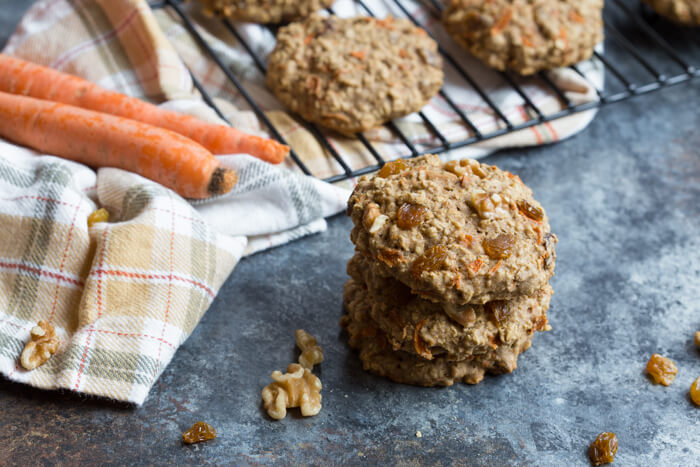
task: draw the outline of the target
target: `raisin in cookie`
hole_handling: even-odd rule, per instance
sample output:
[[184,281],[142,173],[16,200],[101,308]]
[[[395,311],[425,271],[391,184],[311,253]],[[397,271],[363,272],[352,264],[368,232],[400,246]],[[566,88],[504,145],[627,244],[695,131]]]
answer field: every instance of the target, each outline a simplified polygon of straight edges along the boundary
[[266,83],[284,105],[308,121],[348,134],[364,131],[396,118],[420,110],[440,88],[443,80],[442,63],[437,51],[437,45],[424,31],[405,19],[359,17],[346,19],[313,15],[305,21],[288,25],[278,31],[276,48],[269,56]]
[[430,360],[417,355],[399,350],[394,351],[386,335],[370,317],[371,305],[366,290],[352,279],[345,285],[344,298],[347,314],[341,319],[341,325],[348,331],[350,346],[357,349],[365,370],[400,383],[428,386],[449,386],[459,381],[471,384],[477,384],[482,380],[486,372],[496,374],[511,372],[516,368],[518,355],[529,348],[531,344],[530,336],[512,345],[501,345],[495,350],[463,360],[452,360],[443,355],[434,357]]
[[350,237],[357,250],[372,259],[385,275],[392,276],[409,286],[413,293],[432,301],[461,305],[470,303],[481,304],[494,300],[509,300],[521,295],[531,295],[544,287],[554,273],[556,235],[551,234],[546,213],[518,177],[492,166],[472,160],[454,161],[443,165],[437,156],[429,155],[410,160],[400,160],[386,164],[376,176],[361,177],[348,202],[348,212],[354,224]]
[[591,56],[594,46],[603,39],[602,16],[603,0],[492,0],[487,2],[480,0],[450,0],[443,13],[442,21],[447,30],[459,44],[490,67],[500,70],[509,69],[524,75],[532,74],[538,71],[574,64]]
[[276,23],[292,21],[304,18],[316,11],[331,6],[334,0],[200,0],[208,11],[222,15],[238,21],[244,21],[264,24],[269,23]]
[[429,360],[439,356],[446,356],[450,360],[461,360],[477,358],[491,360],[496,358],[495,354],[502,345],[518,349],[523,342],[529,341],[534,332],[548,328],[546,314],[553,291],[549,285],[530,296],[522,296],[509,301],[493,301],[483,305],[464,305],[449,308],[449,313],[439,304],[416,297],[407,287],[392,278],[376,274],[370,261],[357,253],[348,264],[348,273],[356,283],[366,290],[367,297],[370,302],[369,316],[384,333],[393,350],[399,350],[418,355]]
[[689,26],[695,26],[700,25],[700,1],[696,0],[642,0],[651,6],[657,13],[670,19],[675,22]]

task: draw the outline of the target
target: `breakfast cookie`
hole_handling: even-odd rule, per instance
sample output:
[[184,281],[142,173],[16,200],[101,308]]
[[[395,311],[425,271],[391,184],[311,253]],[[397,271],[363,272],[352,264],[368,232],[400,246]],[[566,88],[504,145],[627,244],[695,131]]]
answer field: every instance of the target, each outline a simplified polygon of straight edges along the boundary
[[521,340],[513,346],[501,344],[496,350],[461,361],[450,360],[447,356],[437,356],[430,360],[401,350],[394,351],[385,334],[370,317],[371,303],[365,290],[352,279],[345,284],[344,301],[347,313],[341,320],[341,324],[348,332],[350,337],[349,342],[350,346],[357,349],[365,370],[401,383],[428,386],[448,386],[460,381],[470,384],[477,384],[482,380],[486,372],[496,374],[511,372],[516,368],[518,355],[530,347],[530,339]]
[[209,12],[223,15],[234,20],[258,23],[276,23],[292,21],[307,17],[318,10],[332,6],[334,0],[200,0]]
[[305,21],[291,24],[279,30],[275,49],[269,56],[266,83],[283,104],[306,120],[348,134],[364,131],[396,118],[420,110],[440,88],[443,80],[442,61],[437,52],[437,45],[425,32],[406,19],[360,17],[343,19],[333,16],[313,15]]
[[589,58],[595,45],[603,39],[603,29],[602,16],[603,0],[454,0],[450,0],[443,13],[442,22],[447,30],[459,44],[490,67],[500,70],[509,69],[524,75],[532,74],[538,71],[567,66]]
[[482,305],[471,305],[453,306],[449,314],[444,313],[442,305],[414,296],[406,286],[391,278],[379,275],[373,272],[369,261],[360,255],[355,255],[348,264],[348,273],[360,288],[365,288],[370,305],[369,316],[384,333],[393,350],[399,350],[418,355],[429,360],[442,355],[452,360],[463,360],[495,353],[501,345],[518,349],[522,343],[529,341],[534,332],[548,328],[546,314],[553,291],[549,284],[531,296],[522,296],[509,301],[495,301]]
[[358,251],[369,257],[385,275],[394,277],[410,287],[413,293],[432,301],[453,304],[482,304],[495,300],[509,300],[521,295],[531,295],[544,287],[554,272],[556,236],[551,233],[547,217],[543,209],[518,177],[492,166],[472,160],[454,161],[443,165],[437,156],[430,155],[410,160],[399,160],[386,164],[375,177],[361,177],[348,202],[348,212],[354,224],[350,237]]
[[700,25],[700,1],[696,0],[642,0],[651,6],[657,13],[670,19],[675,22],[689,26],[695,26]]

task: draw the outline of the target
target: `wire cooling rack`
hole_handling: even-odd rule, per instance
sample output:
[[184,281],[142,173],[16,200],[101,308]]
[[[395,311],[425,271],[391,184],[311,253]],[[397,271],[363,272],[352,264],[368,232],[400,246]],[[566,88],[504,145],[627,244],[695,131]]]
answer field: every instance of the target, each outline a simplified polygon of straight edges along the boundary
[[[386,128],[397,137],[406,148],[401,157],[415,157],[423,154],[445,152],[581,112],[604,106],[685,82],[700,76],[700,38],[697,29],[679,27],[656,15],[637,0],[607,0],[604,12],[605,54],[595,52],[594,56],[605,68],[605,89],[595,88],[598,99],[581,104],[572,103],[563,91],[543,72],[531,78],[552,91],[563,103],[561,111],[545,114],[524,91],[521,80],[507,72],[500,73],[505,83],[522,98],[529,111],[525,121],[513,123],[471,74],[440,44],[439,49],[446,67],[452,67],[459,77],[480,96],[500,123],[498,129],[483,133],[443,89],[439,94],[470,131],[468,138],[451,142],[422,111],[417,114],[438,144],[427,146],[415,144],[394,122],[386,123]],[[251,96],[240,78],[225,65],[222,59],[197,31],[181,0],[163,0],[151,2],[151,8],[172,8],[190,34],[221,70],[266,127],[271,135],[283,143],[287,143],[278,130]],[[305,124],[307,128],[338,164],[341,172],[325,179],[332,183],[375,171],[386,162],[373,143],[361,133],[355,135],[376,162],[353,170],[334,147],[326,133],[314,124]],[[220,20],[250,55],[261,72],[265,74],[265,64],[236,28],[236,23],[226,19]],[[201,82],[192,75],[194,84],[205,100],[221,117],[225,117]],[[434,19],[439,19],[443,5],[439,0],[423,0]],[[421,25],[420,21],[410,13],[404,0],[393,0],[399,11],[417,25]],[[304,174],[315,176],[292,149],[290,156]],[[354,1],[369,16],[375,15],[363,0]],[[584,73],[575,64],[571,69],[585,79]]]

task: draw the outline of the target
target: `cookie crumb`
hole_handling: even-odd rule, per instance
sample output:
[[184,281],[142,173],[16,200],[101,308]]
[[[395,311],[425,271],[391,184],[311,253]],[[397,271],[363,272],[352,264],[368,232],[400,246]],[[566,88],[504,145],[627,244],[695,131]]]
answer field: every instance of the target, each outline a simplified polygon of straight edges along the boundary
[[694,338],[694,342],[696,347],[700,348],[700,331],[696,331],[695,334]]
[[422,434],[420,430],[418,432],[417,430],[415,436],[418,438],[422,438]]

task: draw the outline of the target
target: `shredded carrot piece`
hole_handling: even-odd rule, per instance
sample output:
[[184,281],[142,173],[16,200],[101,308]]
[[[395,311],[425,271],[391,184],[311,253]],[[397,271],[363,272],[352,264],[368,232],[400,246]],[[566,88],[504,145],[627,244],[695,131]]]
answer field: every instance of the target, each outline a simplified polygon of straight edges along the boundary
[[534,44],[527,35],[522,35],[521,38],[522,41],[525,46],[530,47],[534,47]]
[[403,49],[399,49],[399,53],[398,51],[400,57],[405,59],[405,58],[409,57],[408,56],[407,52]]
[[579,13],[575,11],[571,11],[569,15],[570,20],[576,22],[580,24],[584,23],[585,21],[584,17],[579,14]]
[[543,237],[541,228],[538,226],[534,228],[534,229],[538,236],[538,240],[537,238],[538,244],[541,244],[543,240]]
[[497,269],[499,269],[503,262],[502,260],[499,260],[488,272],[489,275],[493,274]]
[[565,48],[567,49],[569,48],[569,44],[567,30],[562,26],[560,29],[558,38],[563,40],[565,44]]
[[364,60],[366,55],[364,51],[353,51],[349,53],[351,54],[350,55],[360,60]]
[[491,29],[490,34],[492,35],[496,35],[502,32],[507,26],[510,22],[512,18],[513,13],[512,9],[508,8],[505,12]]
[[470,246],[473,240],[473,238],[471,235],[465,234],[462,237],[461,241],[468,247]]
[[383,27],[389,29],[393,29],[393,18],[392,16],[388,16],[385,18],[376,20],[376,24],[381,27]]
[[419,333],[421,329],[424,325],[427,320],[427,318],[417,324],[414,331],[414,347],[417,353],[422,357],[429,360],[433,360],[433,356],[425,344],[425,343],[420,337]]
[[480,259],[476,259],[468,264],[468,270],[473,274],[471,275],[476,275],[479,271],[482,265],[483,265],[483,261]]
[[304,40],[304,45],[308,45],[314,38],[315,37],[311,34],[310,34],[306,36]]

